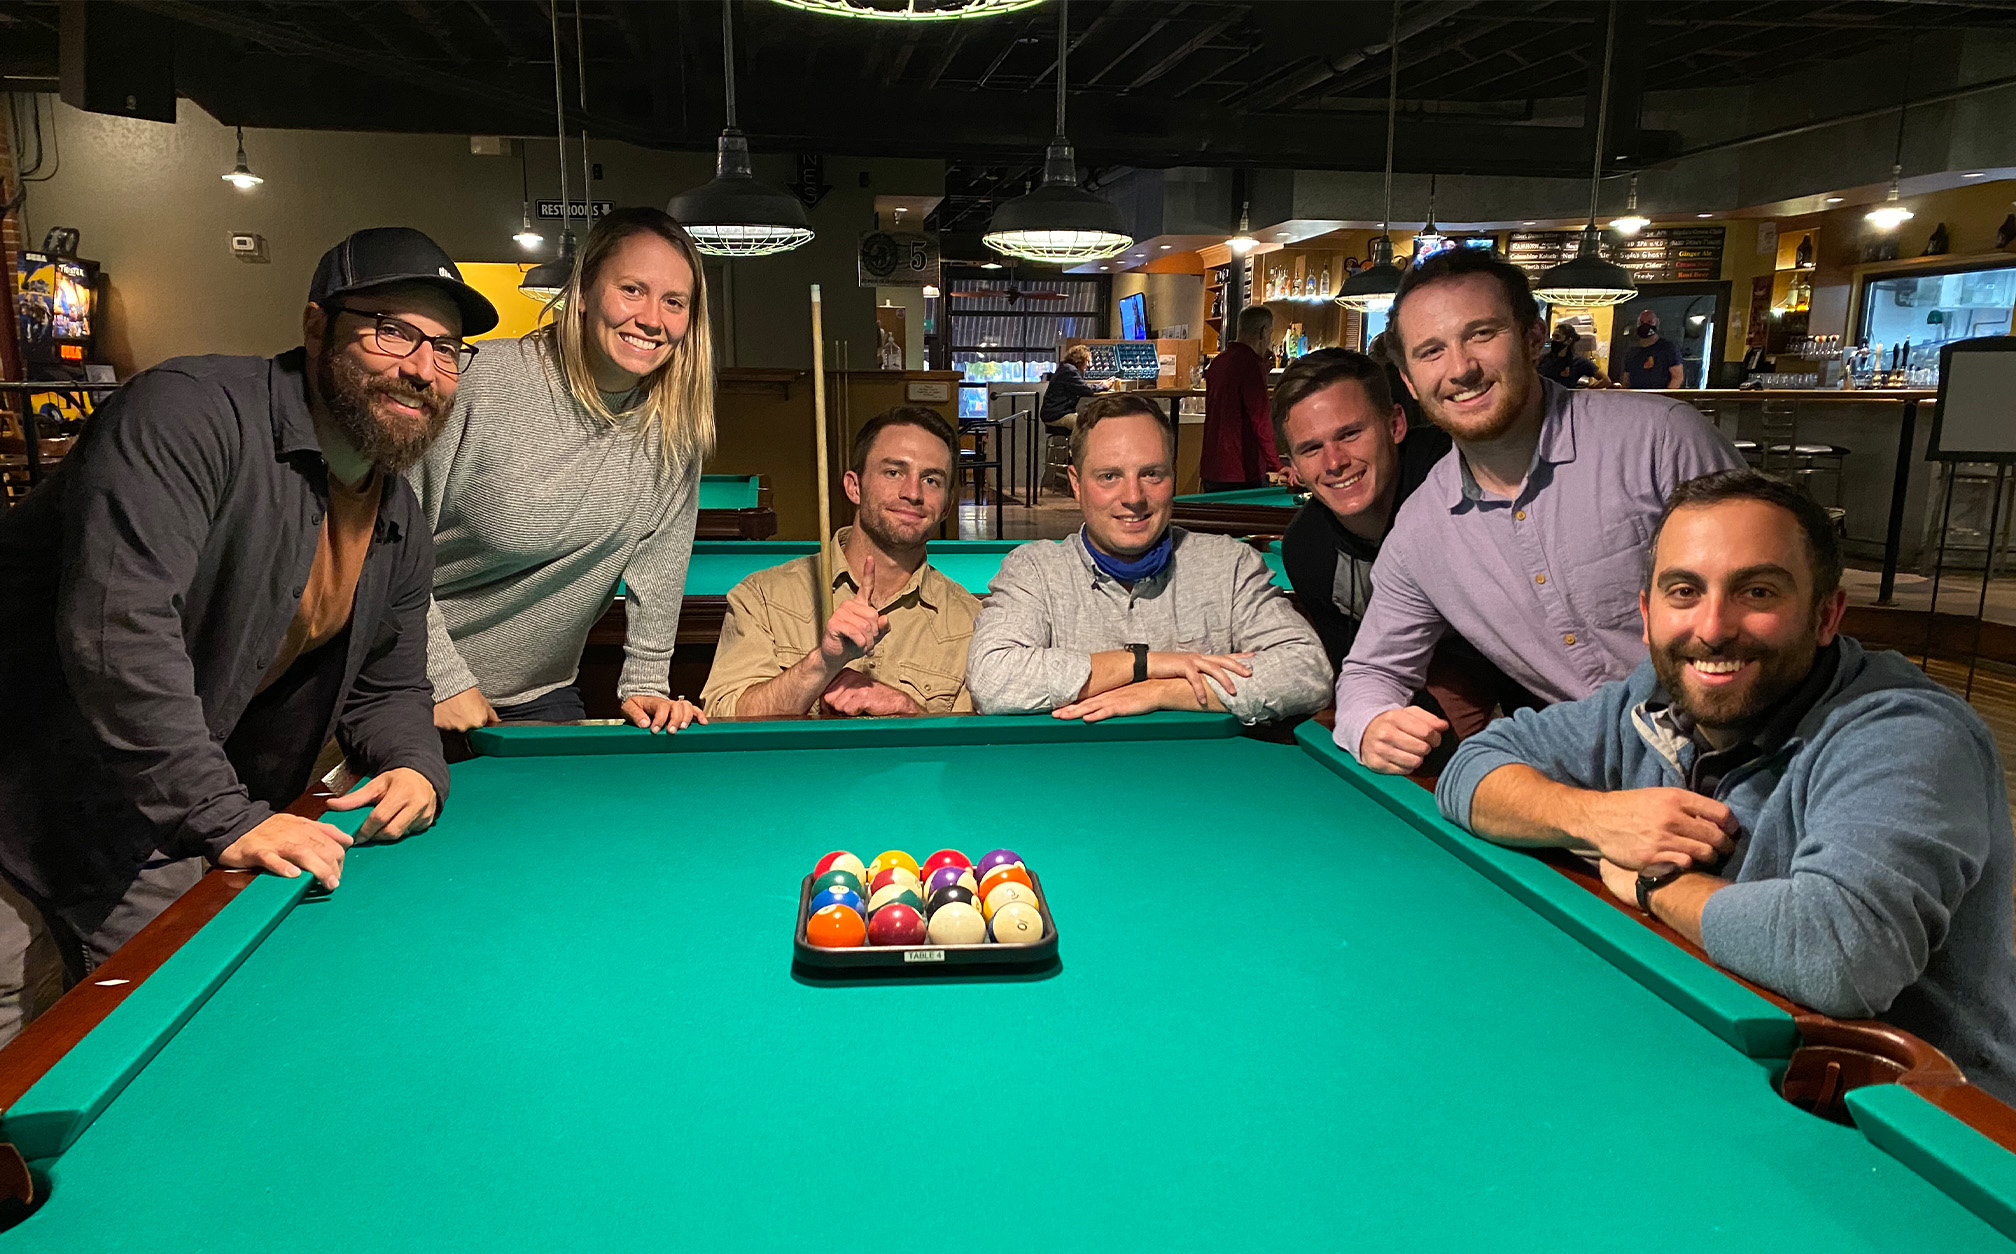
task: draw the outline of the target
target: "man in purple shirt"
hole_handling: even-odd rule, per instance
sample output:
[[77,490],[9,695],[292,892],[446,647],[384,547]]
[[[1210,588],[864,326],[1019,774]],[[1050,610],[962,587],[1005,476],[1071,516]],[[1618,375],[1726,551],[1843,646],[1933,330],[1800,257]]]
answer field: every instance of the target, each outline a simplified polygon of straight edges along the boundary
[[1645,658],[1637,602],[1645,544],[1672,488],[1699,475],[1743,465],[1735,450],[1690,406],[1677,400],[1611,391],[1571,391],[1541,380],[1535,367],[1545,328],[1523,271],[1485,252],[1453,248],[1408,271],[1396,293],[1389,328],[1398,343],[1402,374],[1428,418],[1451,435],[1456,455],[1443,458],[1400,510],[1374,567],[1372,596],[1351,652],[1341,667],[1336,696],[1336,741],[1370,768],[1395,773],[1414,772],[1448,730],[1445,720],[1409,703],[1442,636],[1455,632],[1545,703],[1580,699],[1610,680],[1623,679]]

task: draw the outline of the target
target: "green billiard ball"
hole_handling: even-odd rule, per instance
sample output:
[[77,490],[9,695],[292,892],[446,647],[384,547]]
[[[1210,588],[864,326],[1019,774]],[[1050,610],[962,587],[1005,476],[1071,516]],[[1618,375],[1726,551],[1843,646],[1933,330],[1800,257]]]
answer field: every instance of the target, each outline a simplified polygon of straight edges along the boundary
[[848,870],[835,868],[815,878],[812,887],[812,892],[815,896],[823,890],[837,884],[848,888],[864,898],[867,896],[859,876]]

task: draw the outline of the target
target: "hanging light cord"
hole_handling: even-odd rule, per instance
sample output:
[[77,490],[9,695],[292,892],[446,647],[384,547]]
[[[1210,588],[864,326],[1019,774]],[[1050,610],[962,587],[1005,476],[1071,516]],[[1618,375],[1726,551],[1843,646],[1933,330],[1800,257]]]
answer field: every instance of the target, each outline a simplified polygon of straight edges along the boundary
[[1910,80],[1911,64],[1915,48],[1915,33],[1907,41],[1907,53],[1904,77],[1902,82],[1897,132],[1893,157],[1893,189],[1901,175],[1901,163],[1905,139],[1906,117],[1910,100]]
[[575,0],[575,15],[577,54],[577,79],[582,117],[581,144],[581,157],[583,165],[584,229],[592,226],[592,188],[588,144],[589,134],[587,126],[588,110],[585,69],[585,41],[583,37],[582,12],[581,0]]
[[736,95],[734,74],[732,0],[723,0],[724,77],[726,96],[726,128],[732,130],[737,129]]
[[566,218],[568,199],[567,173],[564,148],[565,130],[563,86],[562,82],[563,68],[561,59],[558,20],[558,3],[549,5],[549,12],[554,60],[554,84],[557,122],[556,133],[560,156],[559,165],[561,210],[563,237],[569,227]]
[[1385,201],[1381,230],[1383,235],[1390,230],[1397,107],[1397,79],[1399,68],[1398,39],[1398,16],[1399,5],[1397,1],[1392,6],[1389,40],[1390,62],[1388,112],[1386,134],[1385,177],[1384,191]]
[[1060,17],[1058,25],[1058,54],[1056,100],[1056,135],[1062,137],[1066,132],[1066,60],[1068,53],[1068,0],[1060,0],[1059,9]]
[[1611,0],[1608,9],[1603,67],[1598,104],[1598,117],[1593,158],[1588,229],[1596,229],[1600,183],[1602,175],[1614,46],[1616,7],[1616,0]]

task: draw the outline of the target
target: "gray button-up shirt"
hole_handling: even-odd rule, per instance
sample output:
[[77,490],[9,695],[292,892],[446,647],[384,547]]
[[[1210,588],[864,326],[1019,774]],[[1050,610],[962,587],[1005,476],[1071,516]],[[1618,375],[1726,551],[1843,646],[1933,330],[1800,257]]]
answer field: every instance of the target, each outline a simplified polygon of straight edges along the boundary
[[1736,451],[1694,408],[1678,400],[1620,391],[1569,390],[1543,382],[1545,418],[1532,463],[1516,497],[1507,501],[1480,490],[1459,451],[1442,459],[1403,505],[1373,567],[1374,593],[1337,682],[1335,738],[1355,756],[1366,727],[1380,713],[1405,706],[1424,681],[1436,642],[1452,631],[1472,643],[1488,660],[1545,702],[1584,698],[1605,682],[1626,677],[1646,655],[1637,603],[1650,532],[1674,487],[1700,475],[1744,465]]
[[1014,550],[1002,563],[976,621],[966,680],[978,710],[988,714],[1040,713],[1073,703],[1090,675],[1092,654],[1144,643],[1154,650],[1208,653],[1252,652],[1252,678],[1239,681],[1233,694],[1207,679],[1226,709],[1246,723],[1298,717],[1322,708],[1329,698],[1331,667],[1315,631],[1271,582],[1271,573],[1257,551],[1236,539],[1171,529],[1175,549],[1163,573],[1128,587],[1097,569],[1080,533],[1062,541],[1036,541]]

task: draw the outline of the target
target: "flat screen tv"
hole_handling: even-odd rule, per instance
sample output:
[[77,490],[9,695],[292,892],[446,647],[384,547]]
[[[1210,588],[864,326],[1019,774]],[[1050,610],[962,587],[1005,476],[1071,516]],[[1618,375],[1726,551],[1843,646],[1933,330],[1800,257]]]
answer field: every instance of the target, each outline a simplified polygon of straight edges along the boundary
[[1150,338],[1145,309],[1145,293],[1134,293],[1121,298],[1119,305],[1121,324],[1121,339],[1144,341]]

